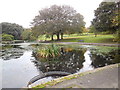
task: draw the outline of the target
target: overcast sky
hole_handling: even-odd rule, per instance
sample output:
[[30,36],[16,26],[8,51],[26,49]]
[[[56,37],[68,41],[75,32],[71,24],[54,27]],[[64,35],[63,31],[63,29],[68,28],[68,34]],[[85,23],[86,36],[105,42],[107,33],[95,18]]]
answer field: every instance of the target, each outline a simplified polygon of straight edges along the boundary
[[42,9],[43,8],[45,8],[55,4],[60,5],[69,5],[73,7],[78,12],[84,16],[84,20],[86,23],[86,27],[87,27],[91,24],[90,22],[94,17],[94,11],[99,5],[103,0],[0,0],[0,23],[3,22],[17,23],[17,24],[21,25],[25,28],[29,28],[30,26],[30,22],[32,22],[32,21],[37,14],[38,16],[38,11]]

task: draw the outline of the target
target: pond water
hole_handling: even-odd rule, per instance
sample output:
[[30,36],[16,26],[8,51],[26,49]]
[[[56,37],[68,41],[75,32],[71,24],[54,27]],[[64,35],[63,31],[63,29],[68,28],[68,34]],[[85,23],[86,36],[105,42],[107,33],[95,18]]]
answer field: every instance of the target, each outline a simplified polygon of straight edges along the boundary
[[[1,53],[0,53],[2,58],[0,59],[0,63],[2,63],[2,88],[21,88],[26,87],[31,78],[32,78],[37,75],[47,72],[52,71],[62,71],[72,73],[82,72],[95,69],[96,68],[101,67],[112,64],[118,63],[120,62],[118,58],[119,56],[119,51],[117,47],[96,46],[84,45],[59,45],[62,49],[62,54],[56,58],[43,59],[39,59],[34,56],[33,51],[38,47],[43,47],[47,45],[45,44],[38,44],[26,43],[22,43],[20,44],[2,45]],[[42,82],[51,80],[56,77],[47,77],[39,81]]]

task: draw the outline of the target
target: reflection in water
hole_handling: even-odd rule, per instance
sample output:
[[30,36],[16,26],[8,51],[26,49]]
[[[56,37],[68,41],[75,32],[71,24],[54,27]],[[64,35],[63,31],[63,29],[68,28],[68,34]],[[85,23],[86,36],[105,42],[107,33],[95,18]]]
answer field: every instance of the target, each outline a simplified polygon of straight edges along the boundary
[[[36,66],[37,66],[38,69],[44,73],[44,72],[53,71],[62,71],[71,73],[75,73],[83,67],[82,63],[84,62],[84,56],[85,48],[83,51],[82,49],[76,50],[73,49],[69,50],[66,48],[64,48],[62,52],[64,51],[64,54],[63,52],[60,56],[53,58],[48,58],[50,59],[43,61],[45,60],[40,60],[36,62],[34,61]],[[38,60],[36,56],[34,55],[36,58]]]
[[[5,45],[3,45],[2,48],[3,48],[2,51],[2,56],[1,61],[3,62],[2,73],[2,88],[21,88],[26,87],[27,84],[30,79],[35,76],[39,74],[33,63],[32,63],[30,59],[34,59],[34,57],[32,57],[32,51],[28,51],[24,48],[22,48],[17,45],[9,45],[9,47]],[[14,58],[17,57],[19,58]],[[8,55],[9,53],[9,57]]]
[[18,59],[23,55],[25,51],[32,51],[33,48],[30,46],[29,45],[31,44],[27,43],[22,44],[24,43],[20,44],[22,45],[2,45],[2,50],[0,50],[2,53],[0,55],[1,56],[3,60],[7,60]]
[[[25,87],[29,80],[33,77],[39,74],[51,71],[62,71],[72,73],[81,72],[108,65],[116,63],[120,63],[120,58],[119,60],[120,54],[120,50],[109,50],[109,52],[105,53],[104,49],[103,52],[98,52],[93,46],[89,47],[85,47],[83,44],[82,49],[78,44],[78,47],[77,48],[73,46],[71,47],[66,46],[62,46],[63,50],[60,56],[54,58],[44,59],[38,59],[33,52],[34,52],[28,45],[30,44],[24,44],[26,43],[19,45],[3,45],[2,48],[1,52],[2,51],[1,55],[3,63],[3,81],[2,83],[4,88],[18,88]],[[45,79],[49,80],[47,79],[51,80],[53,78],[51,77]],[[44,78],[43,80],[45,80]],[[34,56],[36,57],[33,57]]]
[[88,71],[89,70],[93,70],[95,68],[91,65],[92,61],[90,56],[90,52],[91,51],[87,50],[84,55],[85,59],[85,62],[83,64],[83,68],[80,69],[80,72]]
[[21,57],[23,54],[25,50],[22,48],[18,46],[20,45],[3,45],[2,48],[2,54],[1,55],[3,60],[17,59]]
[[[112,64],[119,63],[120,63],[120,61],[118,57],[119,57],[119,54],[118,54],[120,50],[114,49],[114,48],[110,50],[109,49],[108,47],[109,52],[108,50],[108,52],[102,51],[103,52],[98,52],[98,50],[93,47],[86,47],[86,48],[82,46],[82,49],[80,46],[79,48],[70,47],[63,46],[62,49],[61,55],[57,57],[53,58],[46,58],[48,59],[38,58],[36,55],[37,54],[33,54],[33,56],[35,56],[36,60],[34,62],[38,70],[43,72],[44,74],[44,72],[55,71],[62,71],[71,73],[82,72],[90,70],[93,70],[95,68],[101,67]],[[63,52],[65,53],[62,53]]]
[[91,56],[90,54],[92,61],[91,65],[92,65],[96,68],[101,67],[112,64],[119,63],[120,63],[120,58],[119,60],[120,54],[120,49],[117,50],[113,50],[107,53],[102,52],[104,53],[100,52],[102,53],[95,52],[91,52]]

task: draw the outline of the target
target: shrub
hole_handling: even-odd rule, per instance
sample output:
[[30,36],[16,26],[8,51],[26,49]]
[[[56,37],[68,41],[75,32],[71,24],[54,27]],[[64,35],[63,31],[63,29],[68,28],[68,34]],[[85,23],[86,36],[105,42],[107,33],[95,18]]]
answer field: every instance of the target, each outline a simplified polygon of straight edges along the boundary
[[119,43],[120,43],[120,30],[118,30],[114,35],[114,40],[112,41],[115,41]]
[[2,34],[2,40],[5,41],[10,41],[14,40],[14,36],[12,35],[6,34]]

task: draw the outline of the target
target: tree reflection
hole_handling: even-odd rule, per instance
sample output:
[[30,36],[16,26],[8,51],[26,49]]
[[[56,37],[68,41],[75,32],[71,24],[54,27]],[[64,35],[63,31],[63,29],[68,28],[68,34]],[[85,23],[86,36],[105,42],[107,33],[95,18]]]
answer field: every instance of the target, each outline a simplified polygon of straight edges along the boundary
[[118,50],[113,50],[107,53],[101,53],[95,52],[97,53],[93,52],[95,53],[91,52],[91,56],[92,64],[95,68],[101,67],[112,64],[119,63],[120,63],[120,58],[119,60],[120,54],[120,49]]
[[84,54],[86,50],[85,49],[81,49],[77,50],[70,48],[61,48],[61,55],[57,57],[53,58],[45,59],[40,59],[33,54],[36,58],[37,60],[37,62],[34,62],[38,69],[44,73],[44,72],[55,71],[62,71],[72,73],[74,73],[81,69],[83,66],[83,64],[82,64],[84,61]]

